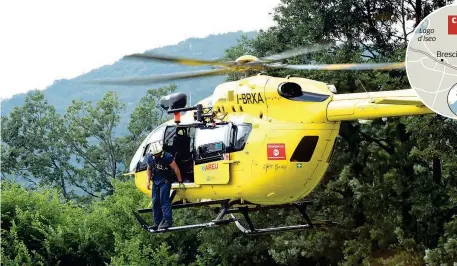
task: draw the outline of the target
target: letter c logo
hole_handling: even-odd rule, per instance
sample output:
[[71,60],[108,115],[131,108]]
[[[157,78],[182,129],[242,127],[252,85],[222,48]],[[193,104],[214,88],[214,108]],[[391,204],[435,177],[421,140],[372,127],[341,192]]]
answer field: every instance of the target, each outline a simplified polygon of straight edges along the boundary
[[457,17],[453,17],[452,19],[452,23],[457,24]]

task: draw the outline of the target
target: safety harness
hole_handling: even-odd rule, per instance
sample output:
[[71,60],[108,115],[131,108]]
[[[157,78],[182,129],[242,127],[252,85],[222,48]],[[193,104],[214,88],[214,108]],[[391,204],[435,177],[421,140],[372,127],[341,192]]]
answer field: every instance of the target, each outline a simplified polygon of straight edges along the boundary
[[172,182],[173,180],[173,175],[171,170],[172,170],[168,163],[164,160],[163,155],[159,158],[154,158],[155,162],[154,171],[153,170],[154,177],[157,176],[161,176],[163,177],[165,182],[168,183]]

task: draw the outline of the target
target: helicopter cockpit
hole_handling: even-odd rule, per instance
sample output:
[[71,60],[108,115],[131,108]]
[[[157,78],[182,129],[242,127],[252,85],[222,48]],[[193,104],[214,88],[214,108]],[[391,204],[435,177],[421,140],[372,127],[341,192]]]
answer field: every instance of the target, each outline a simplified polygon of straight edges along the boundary
[[210,125],[200,124],[176,125],[171,124],[159,126],[148,135],[143,142],[133,158],[130,167],[130,172],[136,172],[143,171],[147,168],[146,159],[150,144],[158,141],[162,143],[164,151],[171,153],[174,157],[177,164],[180,169],[184,182],[190,183],[194,183],[194,166],[216,161],[223,160],[225,154],[243,150],[252,128],[250,124],[244,123],[240,124],[226,123],[215,123]]
[[148,134],[148,135],[143,141],[140,146],[137,150],[133,157],[129,166],[129,172],[136,172],[141,171],[146,169],[146,156],[148,152],[150,144],[153,142],[162,140],[165,127],[164,125],[158,127]]
[[[217,165],[216,161],[228,160],[230,153],[243,150],[253,126],[247,123],[238,123],[215,121],[212,116],[211,112],[205,112],[200,104],[194,107],[183,107],[186,103],[186,99],[184,94],[179,93],[170,95],[161,99],[161,106],[170,113],[175,113],[175,123],[164,123],[152,131],[145,139],[137,151],[132,159],[129,170],[136,173],[147,169],[146,157],[148,156],[149,146],[154,142],[159,142],[163,146],[163,150],[173,155],[181,173],[184,182],[191,183],[199,183],[212,184],[228,182],[229,178],[229,169],[227,164],[219,168],[218,177],[213,180],[207,174],[205,180],[194,180],[194,170],[199,171],[207,166]],[[179,113],[184,111],[194,110],[198,111],[193,114],[195,118],[181,123]]]

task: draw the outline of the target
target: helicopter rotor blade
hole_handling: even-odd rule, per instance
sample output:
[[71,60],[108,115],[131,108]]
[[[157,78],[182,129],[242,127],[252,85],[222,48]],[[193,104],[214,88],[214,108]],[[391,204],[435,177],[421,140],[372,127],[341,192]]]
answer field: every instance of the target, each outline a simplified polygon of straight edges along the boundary
[[266,67],[276,69],[282,69],[305,70],[384,70],[401,69],[405,69],[405,62],[396,62],[394,63],[375,63],[353,64],[327,64],[305,65],[298,65],[276,64],[268,64],[264,66]]
[[[209,60],[197,59],[181,57],[161,55],[149,53],[145,53],[141,54],[138,53],[129,55],[123,57],[123,59],[128,59],[150,61],[159,61],[163,62],[176,63],[184,65],[195,66],[200,66],[204,65],[228,67],[236,65],[236,61]],[[267,56],[260,58],[260,61],[276,61],[300,55],[328,49],[333,45],[328,43],[326,44],[316,44],[293,49],[289,50],[276,54]]]
[[167,81],[171,80],[186,79],[200,77],[213,76],[222,75],[229,71],[228,69],[213,69],[209,70],[203,70],[184,72],[175,73],[167,74],[161,74],[148,76],[130,77],[122,78],[104,79],[87,81],[84,83],[91,83],[107,85],[146,85],[154,83]]
[[170,56],[160,55],[154,54],[150,54],[144,53],[146,54],[133,54],[122,57],[125,59],[129,59],[149,61],[158,61],[165,62],[183,64],[181,65],[198,66],[206,65],[215,66],[229,66],[235,63],[230,61],[212,60],[203,60],[199,59],[185,58]]
[[327,50],[332,47],[333,44],[329,43],[325,43],[327,44],[316,44],[293,49],[289,50],[276,54],[267,56],[260,58],[261,61],[276,61],[281,60],[300,55],[307,54],[319,51],[326,50]]

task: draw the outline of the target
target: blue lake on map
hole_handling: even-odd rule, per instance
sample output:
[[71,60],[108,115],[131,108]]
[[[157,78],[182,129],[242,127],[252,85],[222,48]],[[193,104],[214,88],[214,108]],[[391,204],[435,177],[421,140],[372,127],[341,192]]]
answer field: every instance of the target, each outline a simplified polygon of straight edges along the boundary
[[449,104],[450,108],[454,113],[455,114],[457,115],[457,101],[452,104]]
[[452,112],[457,115],[457,84],[455,84],[450,90],[448,96],[448,104]]

